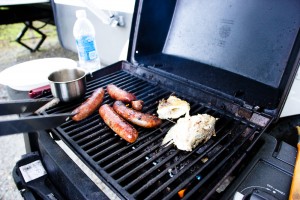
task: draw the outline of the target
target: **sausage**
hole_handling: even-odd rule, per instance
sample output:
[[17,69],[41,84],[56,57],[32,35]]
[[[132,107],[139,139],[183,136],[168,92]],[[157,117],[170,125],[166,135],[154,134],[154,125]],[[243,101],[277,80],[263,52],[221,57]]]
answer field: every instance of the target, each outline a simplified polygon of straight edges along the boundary
[[125,119],[131,122],[132,123],[145,128],[153,128],[159,126],[161,123],[161,119],[153,115],[149,114],[145,114],[141,112],[137,111],[127,107],[126,106],[123,102],[119,101],[117,101],[113,104],[113,108],[116,112],[118,114]]
[[113,84],[108,84],[106,90],[107,88],[107,91],[111,98],[127,103],[131,103],[129,102],[136,100],[136,96],[135,95],[124,90],[123,90],[115,85]]
[[138,111],[141,111],[143,107],[144,103],[142,100],[136,100],[131,102],[132,108]]
[[96,89],[89,98],[78,107],[71,112],[76,115],[72,116],[72,120],[77,121],[83,120],[84,119],[91,115],[94,111],[98,109],[103,101],[104,97],[105,91],[101,86],[100,88]]
[[99,113],[101,117],[108,126],[116,133],[122,138],[128,142],[131,143],[135,142],[138,136],[138,133],[136,129],[130,124],[117,114],[112,107],[107,104],[103,104],[99,109]]

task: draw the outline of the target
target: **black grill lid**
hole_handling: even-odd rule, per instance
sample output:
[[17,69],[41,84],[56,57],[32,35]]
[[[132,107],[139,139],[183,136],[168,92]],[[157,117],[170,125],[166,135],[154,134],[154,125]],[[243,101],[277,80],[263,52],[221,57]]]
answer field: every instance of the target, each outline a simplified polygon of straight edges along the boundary
[[279,116],[298,67],[299,59],[300,35],[299,31],[300,23],[300,0],[277,0],[273,1],[263,0],[244,1],[236,0],[227,1],[217,0],[206,1],[192,0],[161,0],[141,1],[136,2],[129,49],[128,60],[136,65],[143,65],[163,73],[175,75],[205,87],[219,95],[230,96],[241,100],[250,107],[260,107],[263,112],[267,112]]

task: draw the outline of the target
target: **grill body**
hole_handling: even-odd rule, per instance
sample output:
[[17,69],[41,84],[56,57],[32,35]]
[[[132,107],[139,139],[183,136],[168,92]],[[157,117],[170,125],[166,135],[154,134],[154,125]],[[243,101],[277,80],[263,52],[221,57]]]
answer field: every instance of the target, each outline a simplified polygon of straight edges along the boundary
[[[188,199],[196,196],[200,199],[214,195],[214,191],[244,160],[262,133],[265,127],[252,122],[239,114],[248,112],[237,103],[222,102],[215,96],[197,88],[187,90],[180,90],[182,86],[177,81],[156,75],[154,71],[141,67],[136,67],[126,62],[119,62],[94,74],[92,78],[87,81],[86,99],[96,88],[105,86],[112,83],[132,93],[145,102],[143,112],[155,114],[159,100],[167,98],[172,94],[189,102],[191,106],[191,115],[206,113],[218,118],[216,126],[216,136],[211,138],[208,142],[195,148],[192,152],[181,151],[172,145],[165,147],[161,145],[162,140],[174,123],[165,119],[159,128],[151,129],[137,128],[139,136],[135,143],[130,144],[123,140],[110,129],[105,124],[97,112],[81,122],[67,121],[52,132],[66,143],[100,178],[123,198],[128,199],[155,199],[159,198],[170,199],[178,198],[178,191],[185,190],[185,198]],[[45,112],[49,114],[71,111],[82,102],[75,102],[71,104],[63,103]],[[104,103],[112,104],[114,102],[106,93]],[[267,116],[261,116],[267,123],[271,123],[271,118]],[[170,89],[169,85],[174,85]]]

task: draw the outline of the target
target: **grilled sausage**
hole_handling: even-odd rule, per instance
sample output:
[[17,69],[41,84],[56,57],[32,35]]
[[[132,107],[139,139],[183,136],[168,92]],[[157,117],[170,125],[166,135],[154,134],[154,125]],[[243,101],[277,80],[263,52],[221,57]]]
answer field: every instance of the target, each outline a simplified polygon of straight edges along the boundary
[[136,96],[135,95],[124,90],[123,90],[115,85],[113,84],[109,84],[106,89],[107,89],[107,91],[111,98],[127,103],[131,103],[129,102],[136,100]]
[[138,133],[136,129],[130,124],[117,114],[112,107],[107,104],[105,104],[100,107],[99,112],[100,116],[109,127],[122,138],[128,142],[131,143],[135,142],[138,136]]
[[141,100],[135,100],[137,101],[133,101],[131,102],[132,108],[138,111],[141,111],[143,107],[144,102]]
[[117,114],[136,125],[146,128],[151,128],[159,126],[161,123],[161,119],[153,115],[149,114],[145,114],[127,107],[126,106],[125,104],[120,101],[116,101],[113,105],[113,107]]
[[83,120],[84,119],[91,115],[94,111],[98,109],[103,101],[105,92],[103,88],[102,87],[97,89],[96,89],[89,98],[78,107],[74,110],[71,112],[75,114],[72,118],[72,120],[77,121]]

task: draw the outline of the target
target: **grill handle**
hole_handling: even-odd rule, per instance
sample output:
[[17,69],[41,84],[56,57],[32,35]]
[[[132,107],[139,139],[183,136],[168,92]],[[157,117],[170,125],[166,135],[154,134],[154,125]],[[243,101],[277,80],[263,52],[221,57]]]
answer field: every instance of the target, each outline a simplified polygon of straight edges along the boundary
[[40,97],[44,95],[51,94],[51,90],[50,85],[47,85],[33,89],[28,92],[28,96],[31,98],[36,98]]

